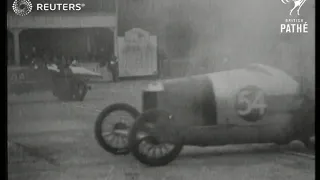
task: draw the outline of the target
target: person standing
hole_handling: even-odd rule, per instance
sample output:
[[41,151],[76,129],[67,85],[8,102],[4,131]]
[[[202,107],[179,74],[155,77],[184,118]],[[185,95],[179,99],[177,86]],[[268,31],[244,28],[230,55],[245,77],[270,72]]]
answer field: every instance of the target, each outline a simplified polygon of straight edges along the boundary
[[105,48],[101,48],[98,54],[97,55],[97,61],[99,62],[99,66],[102,67],[106,66],[107,62],[107,60],[104,49]]
[[57,65],[59,64],[59,61],[56,55],[53,55],[52,62]]
[[31,63],[35,63],[37,60],[37,52],[35,47],[33,45],[31,55]]
[[68,67],[66,58],[64,57],[66,56],[60,56],[61,59],[58,66],[61,72],[66,68]]
[[26,54],[24,54],[22,60],[21,61],[21,65],[26,65],[27,66],[31,64],[31,62],[30,57]]
[[112,78],[113,82],[117,82],[118,81],[119,71],[118,60],[117,58],[113,53],[109,59],[108,58],[107,65],[108,69],[111,73],[112,74]]
[[77,66],[78,62],[78,58],[75,56],[73,56],[72,59],[71,65],[76,66]]
[[170,76],[170,68],[169,61],[167,55],[163,49],[158,48],[157,55],[157,59],[158,73],[158,77],[160,78],[166,76]]

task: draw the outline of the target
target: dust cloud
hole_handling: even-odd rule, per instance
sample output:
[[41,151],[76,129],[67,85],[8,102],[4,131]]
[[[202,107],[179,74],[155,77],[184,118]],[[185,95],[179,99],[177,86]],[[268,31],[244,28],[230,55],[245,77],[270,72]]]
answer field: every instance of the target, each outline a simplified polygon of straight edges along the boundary
[[[177,18],[177,21],[186,22],[190,25],[185,27],[191,28],[189,36],[193,40],[189,42],[185,40],[178,44],[171,42],[165,44],[175,44],[175,47],[184,46],[193,43],[188,50],[188,58],[193,67],[203,66],[203,64],[212,70],[240,67],[246,64],[254,62],[262,63],[280,67],[281,65],[285,71],[290,66],[289,71],[298,69],[292,65],[298,58],[308,58],[308,55],[300,56],[307,51],[309,55],[314,54],[314,44],[310,40],[315,38],[310,26],[315,23],[309,16],[309,9],[314,10],[311,5],[309,0],[301,10],[304,19],[308,19],[309,27],[309,34],[296,34],[288,35],[280,34],[280,25],[288,16],[289,7],[278,1],[249,0],[245,1],[232,1],[230,0],[220,1],[197,0],[181,2],[180,6],[171,8],[175,10],[178,15],[173,16],[170,18]],[[288,51],[286,56],[289,60],[284,62],[280,62],[282,51]],[[286,47],[282,49],[279,49],[284,42]],[[296,50],[288,53],[292,49]],[[294,71],[293,75],[298,75]],[[306,61],[305,64],[311,63]],[[209,67],[208,64],[213,65]]]
[[[314,0],[308,0],[301,8],[299,17],[289,16],[289,11],[293,6],[283,4],[280,0],[271,1],[261,0],[251,0],[241,1],[221,0],[217,1],[209,0],[170,0],[152,1],[144,1],[145,7],[140,3],[138,8],[135,12],[136,19],[140,24],[132,24],[132,26],[137,25],[158,36],[160,47],[164,48],[173,62],[190,62],[184,69],[184,74],[194,74],[210,72],[242,67],[249,63],[260,63],[275,66],[286,71],[293,76],[302,76],[306,78],[311,82],[314,82],[315,40],[315,15]],[[285,22],[286,18],[302,18],[308,22],[309,34],[280,34],[280,24]],[[177,63],[176,67],[173,66],[172,71],[181,71],[182,67],[182,63]]]

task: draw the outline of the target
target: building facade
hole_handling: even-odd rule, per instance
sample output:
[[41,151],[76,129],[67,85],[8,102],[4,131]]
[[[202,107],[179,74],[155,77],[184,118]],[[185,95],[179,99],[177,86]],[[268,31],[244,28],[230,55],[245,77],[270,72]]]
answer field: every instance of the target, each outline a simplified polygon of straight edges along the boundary
[[[79,12],[63,12],[59,11],[49,12],[37,12],[34,7],[33,10],[28,16],[19,16],[13,13],[12,6],[14,0],[8,0],[7,3],[7,29],[9,34],[8,37],[8,48],[8,55],[11,55],[15,65],[20,65],[22,55],[21,50],[23,48],[27,49],[34,46],[38,41],[38,46],[45,46],[52,41],[56,40],[50,31],[58,35],[57,31],[69,29],[68,40],[65,39],[50,48],[57,49],[53,47],[65,47],[71,42],[71,46],[75,46],[84,49],[80,45],[84,45],[89,52],[96,43],[90,43],[90,38],[86,37],[86,34],[93,34],[90,29],[95,28],[104,28],[106,33],[111,32],[112,39],[116,38],[117,22],[115,1],[93,0],[88,1],[82,0],[77,1],[76,3],[82,3],[86,5]],[[55,0],[48,0],[44,2],[41,0],[31,0],[32,4],[43,3],[61,3],[61,1]],[[75,1],[69,0],[64,0],[63,3],[75,3]],[[41,35],[41,30],[46,31],[47,35]],[[59,34],[68,34],[68,33],[62,32]],[[29,33],[30,38],[27,37]],[[10,49],[12,50],[10,54]],[[33,33],[29,32],[33,31]]]

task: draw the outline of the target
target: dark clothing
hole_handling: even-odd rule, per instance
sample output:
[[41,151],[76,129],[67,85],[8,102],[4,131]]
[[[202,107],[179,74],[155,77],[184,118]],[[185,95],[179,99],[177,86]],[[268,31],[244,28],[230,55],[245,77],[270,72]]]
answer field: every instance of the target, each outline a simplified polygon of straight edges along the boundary
[[109,58],[107,62],[105,63],[107,63],[107,67],[108,69],[112,74],[113,82],[116,82],[118,80],[119,72],[119,68],[118,61],[116,56],[111,56],[113,57]]
[[169,76],[170,76],[170,69],[167,55],[163,50],[159,49],[158,48],[157,57],[157,65],[158,77]]
[[111,73],[112,71],[112,76],[113,82],[117,82],[118,81],[119,71],[118,64],[116,64],[115,66],[114,64],[114,68],[113,66]]

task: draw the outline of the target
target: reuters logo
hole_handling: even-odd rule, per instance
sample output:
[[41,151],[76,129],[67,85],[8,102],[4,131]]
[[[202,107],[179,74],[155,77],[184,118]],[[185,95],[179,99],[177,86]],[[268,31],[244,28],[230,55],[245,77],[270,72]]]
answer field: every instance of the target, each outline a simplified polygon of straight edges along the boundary
[[13,3],[12,7],[15,14],[19,15],[20,16],[25,16],[29,14],[32,10],[32,4],[30,0],[15,0]]

